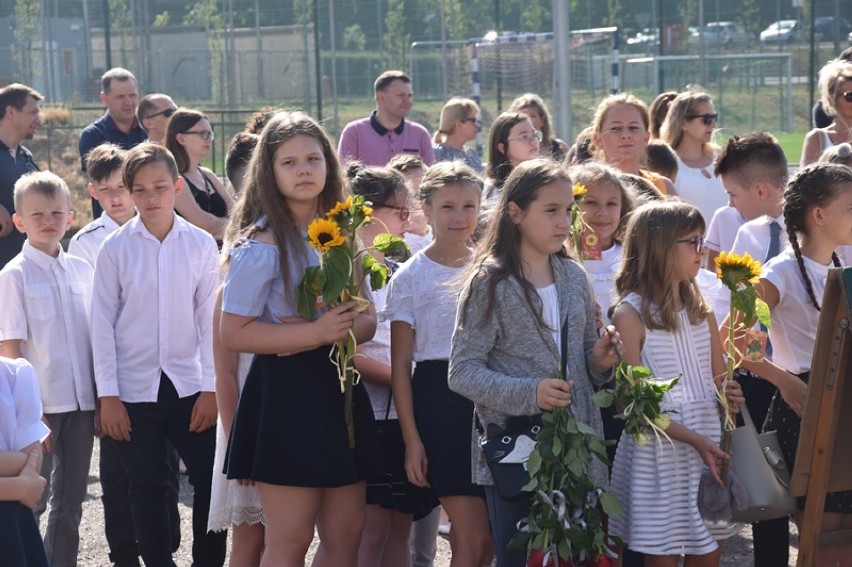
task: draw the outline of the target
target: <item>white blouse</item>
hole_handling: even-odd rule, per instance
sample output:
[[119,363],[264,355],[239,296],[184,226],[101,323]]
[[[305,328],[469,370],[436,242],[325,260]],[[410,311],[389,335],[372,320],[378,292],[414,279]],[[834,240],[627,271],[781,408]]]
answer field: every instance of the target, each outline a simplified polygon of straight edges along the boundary
[[433,261],[422,250],[408,260],[394,275],[388,288],[386,305],[379,313],[379,320],[384,321],[401,321],[410,324],[415,332],[413,359],[416,362],[427,360],[448,360],[452,336],[455,328],[455,321],[459,294],[463,281],[465,267],[458,268],[446,266]]

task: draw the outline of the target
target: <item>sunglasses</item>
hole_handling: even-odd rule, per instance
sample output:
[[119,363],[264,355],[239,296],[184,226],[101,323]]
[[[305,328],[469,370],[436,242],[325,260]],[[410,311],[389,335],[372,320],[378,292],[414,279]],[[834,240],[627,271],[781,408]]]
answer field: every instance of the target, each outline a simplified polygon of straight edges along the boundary
[[213,131],[205,130],[199,131],[187,131],[182,134],[191,134],[199,136],[203,140],[207,141],[208,140],[215,140],[215,134]]
[[697,118],[701,118],[705,126],[706,125],[710,125],[718,120],[718,113],[705,113],[707,114],[687,116],[687,120],[692,120]]
[[526,133],[521,135],[514,138],[507,138],[507,142],[516,141],[522,141],[526,143],[541,142],[543,135],[541,131],[535,130],[536,131]]
[[843,98],[846,102],[852,103],[852,91],[846,91],[848,92],[841,93],[840,92],[839,97]]
[[167,118],[169,118],[178,110],[175,108],[168,108],[164,110],[147,116],[146,118],[152,118],[157,116],[162,115]]
[[681,239],[674,241],[677,243],[690,244],[693,246],[696,253],[700,254],[703,248],[705,248],[704,243],[704,236],[698,236],[688,239]]
[[398,216],[400,221],[404,222],[408,220],[410,216],[410,211],[407,207],[391,205],[379,205],[375,208],[383,208],[392,209],[398,211]]

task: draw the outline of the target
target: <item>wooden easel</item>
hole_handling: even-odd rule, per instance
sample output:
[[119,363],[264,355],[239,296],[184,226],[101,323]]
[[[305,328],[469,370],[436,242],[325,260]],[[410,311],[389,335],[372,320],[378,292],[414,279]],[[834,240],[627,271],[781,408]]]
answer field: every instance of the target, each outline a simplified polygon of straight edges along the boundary
[[800,536],[798,567],[815,567],[817,549],[852,543],[852,529],[820,534],[827,492],[852,490],[852,398],[852,268],[830,270],[822,303],[811,372],[808,387],[808,397],[802,421],[796,462],[791,483],[791,491],[794,496],[807,496]]

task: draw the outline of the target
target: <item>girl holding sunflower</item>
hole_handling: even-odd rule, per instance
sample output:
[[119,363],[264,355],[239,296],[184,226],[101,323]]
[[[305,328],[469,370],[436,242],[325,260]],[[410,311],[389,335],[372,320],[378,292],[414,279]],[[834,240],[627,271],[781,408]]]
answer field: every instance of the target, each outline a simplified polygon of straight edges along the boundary
[[[823,162],[804,167],[789,184],[784,194],[784,219],[790,246],[765,264],[756,287],[760,298],[768,304],[771,312],[769,339],[772,345],[772,361],[743,362],[742,366],[779,387],[770,406],[766,430],[777,430],[780,444],[788,468],[792,471],[794,464],[820,312],[820,307],[829,270],[841,264],[835,252],[838,247],[852,245],[852,172],[847,166]],[[852,528],[852,491],[827,494],[822,526],[823,532]],[[816,562],[821,565],[852,565],[852,546],[847,545],[818,550]],[[801,530],[802,514],[798,512],[794,517]],[[803,508],[804,499],[799,499],[799,507]]]
[[473,256],[469,241],[476,227],[483,184],[474,171],[461,162],[440,162],[430,167],[422,181],[419,192],[423,210],[433,228],[434,240],[404,264],[391,280],[384,309],[380,313],[380,318],[391,322],[391,377],[394,400],[405,445],[405,470],[409,481],[416,486],[430,489],[446,511],[452,524],[450,539],[453,566],[478,567],[490,564],[493,554],[484,491],[472,483],[470,433],[473,402],[448,388],[449,358],[462,275]]
[[[699,480],[706,467],[720,483],[720,462],[730,457],[717,447],[721,437],[721,425],[715,390],[726,374],[715,316],[703,298],[695,280],[706,252],[703,239],[705,223],[697,207],[676,201],[664,201],[641,206],[632,212],[626,229],[624,259],[615,286],[621,298],[613,314],[613,323],[622,337],[625,361],[629,364],[646,366],[660,381],[680,375],[680,381],[663,397],[662,410],[670,412],[671,422],[664,432],[673,440],[640,444],[633,435],[623,434],[618,445],[611,478],[612,490],[624,507],[624,515],[610,519],[611,533],[628,543],[630,550],[645,554],[645,566],[677,566],[680,554],[686,554],[686,565],[715,566],[720,561],[721,547],[702,519],[698,507]],[[743,398],[738,384],[732,381],[726,393],[734,412]]]
[[306,267],[319,261],[307,243],[318,249],[342,244],[340,229],[332,220],[308,225],[342,200],[343,183],[338,161],[327,136],[315,121],[300,112],[276,113],[265,127],[250,163],[246,184],[228,227],[220,329],[221,344],[229,351],[255,353],[238,406],[230,436],[225,468],[228,478],[254,482],[267,525],[261,566],[302,566],[316,527],[321,540],[313,565],[355,566],[365,515],[365,481],[377,473],[371,469],[381,460],[370,402],[363,387],[354,386],[353,421],[358,443],[350,449],[338,371],[329,357],[330,345],[353,332],[358,343],[371,339],[377,324],[372,304],[353,300],[331,308],[321,308],[319,316],[310,322],[297,316],[295,288]]

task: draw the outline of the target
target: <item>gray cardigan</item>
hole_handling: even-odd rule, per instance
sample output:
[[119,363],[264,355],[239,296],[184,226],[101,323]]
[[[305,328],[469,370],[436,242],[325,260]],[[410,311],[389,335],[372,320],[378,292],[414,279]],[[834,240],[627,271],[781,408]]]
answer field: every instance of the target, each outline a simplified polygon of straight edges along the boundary
[[[539,381],[548,377],[561,361],[560,350],[548,329],[542,329],[530,308],[520,283],[514,278],[503,280],[496,286],[494,310],[490,322],[482,321],[487,299],[487,280],[477,276],[462,292],[450,357],[449,388],[474,401],[476,414],[485,429],[492,422],[504,428],[507,417],[542,413],[536,402],[536,388]],[[567,320],[567,375],[574,383],[571,406],[574,416],[594,428],[603,440],[603,429],[599,408],[592,402],[593,384],[605,383],[610,377],[592,371],[589,359],[593,346],[598,338],[595,322],[594,295],[583,267],[572,260],[554,255],[551,259],[559,300],[561,321]],[[484,485],[494,484],[478,441],[479,436],[474,427],[472,438],[472,474],[474,483]],[[589,475],[598,486],[608,487],[608,472],[604,464],[594,458]],[[462,327],[462,309],[466,312]]]

